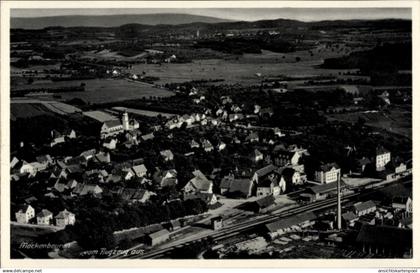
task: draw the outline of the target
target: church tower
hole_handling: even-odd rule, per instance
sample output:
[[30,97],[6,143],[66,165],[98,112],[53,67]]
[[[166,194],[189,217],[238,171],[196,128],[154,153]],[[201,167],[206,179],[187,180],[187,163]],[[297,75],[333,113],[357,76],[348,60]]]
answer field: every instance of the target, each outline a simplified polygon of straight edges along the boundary
[[123,131],[124,130],[126,131],[129,130],[129,122],[128,113],[126,112],[124,112],[122,118]]

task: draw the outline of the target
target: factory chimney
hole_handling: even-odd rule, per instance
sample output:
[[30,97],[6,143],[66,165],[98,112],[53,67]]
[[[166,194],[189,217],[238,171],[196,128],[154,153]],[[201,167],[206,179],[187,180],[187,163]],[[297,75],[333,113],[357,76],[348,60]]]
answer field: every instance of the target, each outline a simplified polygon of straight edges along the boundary
[[341,178],[339,177],[337,181],[337,229],[340,230],[341,230],[342,227],[341,222],[341,188]]

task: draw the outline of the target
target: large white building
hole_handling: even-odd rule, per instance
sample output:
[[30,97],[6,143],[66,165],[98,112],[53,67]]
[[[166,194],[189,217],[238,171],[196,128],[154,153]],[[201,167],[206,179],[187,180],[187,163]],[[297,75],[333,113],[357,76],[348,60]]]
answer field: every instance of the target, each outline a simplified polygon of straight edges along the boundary
[[386,164],[390,162],[391,160],[391,152],[384,148],[383,146],[380,146],[376,148],[376,161],[375,159],[376,165],[376,169],[377,171],[381,171],[385,169]]
[[315,172],[315,181],[325,184],[335,182],[339,180],[341,176],[341,170],[338,166],[338,165],[334,163],[329,163],[331,164],[325,164],[320,166]]

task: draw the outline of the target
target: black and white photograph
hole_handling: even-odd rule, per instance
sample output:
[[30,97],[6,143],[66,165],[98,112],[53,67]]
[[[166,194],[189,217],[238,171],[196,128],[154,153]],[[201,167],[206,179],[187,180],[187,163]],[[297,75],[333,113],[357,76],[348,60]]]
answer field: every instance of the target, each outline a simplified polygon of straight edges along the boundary
[[6,214],[2,214],[2,222],[7,222],[9,260],[141,260],[145,259],[184,260],[292,260],[303,259],[344,260],[394,259],[410,262],[416,254],[413,250],[413,172],[413,10],[410,6],[374,7],[286,7],[221,7],[209,5],[199,8],[187,6],[151,8],[112,8],[100,5],[85,9],[81,0],[76,8],[40,7],[9,8],[7,83],[1,90],[8,98],[7,105],[2,100],[2,114],[7,116],[8,125],[2,124],[2,133],[10,140],[2,147],[2,182],[2,195],[7,194]]

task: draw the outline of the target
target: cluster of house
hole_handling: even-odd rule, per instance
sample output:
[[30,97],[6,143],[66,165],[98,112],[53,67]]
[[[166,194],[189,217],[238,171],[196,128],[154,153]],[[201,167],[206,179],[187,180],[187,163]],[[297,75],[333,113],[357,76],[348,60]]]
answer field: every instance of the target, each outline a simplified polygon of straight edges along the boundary
[[46,209],[43,209],[35,215],[35,209],[30,205],[21,205],[19,209],[15,214],[16,219],[17,223],[23,224],[27,224],[31,222],[36,216],[36,224],[41,225],[52,225],[55,218],[55,225],[58,227],[64,227],[68,225],[74,225],[76,220],[75,215],[71,212],[65,209],[61,211],[54,217],[52,212]]
[[[221,194],[228,196],[233,196],[246,198],[252,196],[257,196],[262,197],[270,195],[276,196],[287,191],[288,188],[297,185],[304,184],[307,180],[303,164],[300,159],[305,155],[308,155],[306,149],[300,148],[293,145],[287,148],[275,148],[273,153],[274,157],[273,164],[269,164],[264,167],[259,169],[254,172],[240,172],[232,173],[222,178],[220,186]],[[254,160],[259,161],[263,159],[263,154],[256,149],[254,153]]]
[[[22,176],[29,176],[34,177],[42,173],[52,184],[46,188],[45,196],[56,198],[59,196],[66,198],[71,198],[77,196],[82,196],[90,194],[94,196],[99,197],[108,192],[119,194],[125,201],[146,203],[155,193],[144,189],[141,185],[149,185],[154,184],[161,188],[166,187],[175,186],[178,184],[177,175],[177,171],[173,169],[162,170],[157,168],[153,171],[149,171],[143,163],[143,159],[139,159],[131,160],[120,163],[115,163],[111,164],[110,154],[93,149],[81,153],[79,156],[56,159],[48,155],[37,157],[37,161],[33,163],[29,163],[20,160],[14,157],[11,163],[12,172],[11,181],[18,181]],[[199,170],[195,170],[192,174],[192,178],[188,181],[182,190],[183,191],[185,200],[198,198],[211,205],[216,203],[217,199],[213,191],[213,181],[209,179]],[[135,180],[138,187],[134,188],[118,187],[109,187],[106,185],[113,185],[118,182]],[[162,150],[159,155],[166,161],[170,161],[174,159],[173,153],[169,150]],[[103,167],[89,168],[89,162],[103,163],[98,165]],[[38,166],[42,164],[42,168]]]
[[[369,200],[365,202],[358,202],[353,205],[352,209],[342,214],[343,226],[349,228],[355,228],[365,225],[378,225],[393,223],[393,225],[402,228],[412,228],[412,199],[408,196],[404,197],[400,196],[392,199],[391,208],[378,207],[375,202]],[[397,213],[403,217],[396,217]]]
[[187,127],[191,127],[195,125],[206,125],[211,124],[215,126],[219,125],[220,121],[217,119],[212,118],[208,116],[209,112],[208,110],[207,113],[201,113],[203,114],[196,113],[191,115],[185,114],[181,116],[175,116],[167,121],[165,124],[165,128],[169,129],[170,130],[177,128],[181,128],[181,126],[185,123]]
[[242,120],[246,118],[255,118],[259,116],[262,117],[267,116],[271,116],[274,114],[272,109],[269,107],[265,108],[261,108],[261,106],[256,104],[254,106],[254,110],[252,114],[243,114],[243,105],[241,106],[234,104],[230,96],[222,96],[221,101],[222,105],[217,109],[215,113],[216,117],[222,120],[231,122],[238,121]]
[[191,150],[192,149],[201,147],[205,152],[210,152],[214,150],[215,148],[219,151],[221,151],[225,149],[227,144],[222,141],[220,141],[215,145],[214,145],[208,140],[203,138],[203,139],[200,140],[200,143],[199,143],[193,139],[189,142]]
[[20,177],[26,175],[33,177],[37,175],[37,173],[42,172],[48,171],[48,168],[51,172],[51,176],[53,177],[62,173],[83,173],[83,166],[87,166],[88,162],[92,161],[99,163],[109,163],[111,162],[109,153],[99,151],[98,153],[95,149],[93,149],[82,152],[79,156],[72,157],[70,156],[60,159],[53,158],[49,155],[43,155],[36,157],[36,161],[30,162],[24,160],[20,160],[16,157],[13,157],[10,163],[10,166],[12,171],[11,180],[19,180]]
[[406,164],[401,160],[397,157],[393,158],[390,151],[385,148],[380,144],[376,149],[375,155],[372,157],[364,157],[358,160],[357,165],[356,173],[362,174],[366,172],[370,169],[376,171],[379,177],[383,179],[390,180],[394,179],[408,172],[408,168]]

